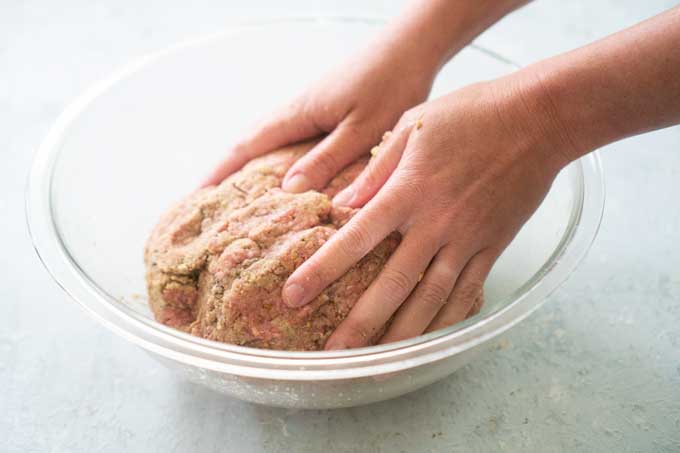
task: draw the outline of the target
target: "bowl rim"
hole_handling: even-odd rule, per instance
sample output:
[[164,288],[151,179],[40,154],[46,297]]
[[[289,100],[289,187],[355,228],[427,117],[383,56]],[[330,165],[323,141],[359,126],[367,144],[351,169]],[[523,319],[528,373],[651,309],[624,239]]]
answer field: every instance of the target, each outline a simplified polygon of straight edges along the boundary
[[[564,282],[586,255],[600,227],[605,203],[605,186],[599,155],[595,152],[569,165],[580,183],[566,230],[552,254],[536,273],[499,304],[499,308],[479,318],[475,317],[447,328],[414,338],[388,344],[341,351],[273,351],[221,343],[196,337],[158,323],[135,312],[97,286],[70,254],[60,237],[53,210],[51,184],[61,145],[71,126],[93,101],[117,84],[160,59],[177,52],[221,40],[241,31],[280,25],[298,24],[315,25],[361,24],[375,26],[385,24],[383,19],[372,17],[325,16],[302,16],[241,22],[218,32],[183,41],[138,58],[124,65],[108,77],[94,84],[71,102],[59,116],[34,155],[25,193],[26,220],[33,247],[46,270],[63,290],[105,326],[143,348],[173,360],[198,367],[246,377],[305,381],[363,377],[395,372],[433,362],[474,347],[508,330],[536,310],[554,290]],[[495,52],[473,43],[469,47],[507,65],[518,66]]]

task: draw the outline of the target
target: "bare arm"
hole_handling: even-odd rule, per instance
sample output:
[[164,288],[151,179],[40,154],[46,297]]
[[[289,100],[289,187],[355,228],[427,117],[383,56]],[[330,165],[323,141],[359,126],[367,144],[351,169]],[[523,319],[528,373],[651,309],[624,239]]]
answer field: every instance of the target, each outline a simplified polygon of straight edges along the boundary
[[438,70],[454,54],[485,29],[509,12],[523,4],[527,0],[420,0],[413,3],[357,55],[310,87],[293,101],[263,121],[228,150],[225,158],[205,181],[204,185],[216,184],[251,159],[282,146],[321,135],[327,135],[313,150],[295,164],[286,175],[283,186],[286,190],[297,192],[323,187],[344,166],[365,154],[379,141],[384,131],[393,128],[402,113],[425,100]]
[[422,62],[423,66],[438,69],[474,38],[510,12],[529,2],[530,0],[463,0],[459,1],[443,0],[421,0],[410,4],[389,26],[382,35],[381,39],[393,45],[410,47]]
[[396,341],[454,324],[473,312],[492,264],[539,205],[560,169],[572,160],[603,145],[634,134],[680,123],[680,6],[638,25],[588,46],[536,64],[502,78],[469,86],[407,111],[364,172],[333,200],[337,204],[363,208],[290,277],[283,291],[284,300],[293,307],[307,303],[395,229],[402,233],[402,242],[376,278],[326,344],[327,350],[364,346],[389,320],[394,319],[381,342]]
[[571,160],[604,145],[629,136],[680,123],[680,7],[676,7],[659,15],[590,45],[525,68],[518,77],[524,78],[529,93],[524,99],[535,98],[555,124],[544,125],[554,135],[563,135],[562,139],[570,145],[565,148],[567,159]]

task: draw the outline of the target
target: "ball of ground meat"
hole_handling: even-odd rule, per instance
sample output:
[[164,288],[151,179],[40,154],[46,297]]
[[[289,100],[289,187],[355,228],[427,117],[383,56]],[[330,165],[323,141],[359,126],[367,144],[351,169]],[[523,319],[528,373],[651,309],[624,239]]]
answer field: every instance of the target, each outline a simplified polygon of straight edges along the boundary
[[246,346],[283,350],[321,350],[332,332],[342,321],[379,272],[400,241],[399,233],[393,233],[305,307],[289,308],[282,302],[281,291],[286,279],[346,222],[356,210],[331,206],[331,198],[354,179],[367,163],[367,159],[358,160],[334,178],[324,190],[293,194],[279,189],[285,173],[298,158],[310,149],[313,143],[309,142],[284,148],[253,160],[218,186],[202,189],[190,195],[167,212],[152,232],[145,250],[146,277],[150,305],[157,321],[206,339]]

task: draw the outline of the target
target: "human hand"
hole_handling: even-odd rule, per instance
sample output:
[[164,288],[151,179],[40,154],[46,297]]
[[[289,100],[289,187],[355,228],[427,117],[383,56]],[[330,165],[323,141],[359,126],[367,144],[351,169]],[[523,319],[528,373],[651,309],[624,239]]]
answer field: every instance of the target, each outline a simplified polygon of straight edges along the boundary
[[329,134],[289,170],[283,182],[283,189],[296,192],[321,188],[344,167],[366,153],[377,142],[384,131],[392,128],[403,112],[426,99],[438,66],[433,63],[434,59],[406,43],[393,43],[382,39],[362,53],[324,77],[295,100],[261,123],[228,151],[227,156],[205,181],[204,186],[217,184],[251,159],[277,148],[313,137]]
[[567,162],[564,154],[555,150],[563,149],[569,143],[559,134],[553,134],[555,122],[539,94],[526,93],[514,77],[470,86],[415,108],[405,114],[361,175],[334,199],[334,203],[362,209],[289,278],[283,290],[284,301],[291,306],[304,306],[394,230],[402,233],[402,241],[381,272],[326,343],[326,349],[340,349],[364,346],[396,314],[381,342],[393,342],[451,325],[465,318],[480,297],[483,283],[494,262],[541,202],[557,173]]

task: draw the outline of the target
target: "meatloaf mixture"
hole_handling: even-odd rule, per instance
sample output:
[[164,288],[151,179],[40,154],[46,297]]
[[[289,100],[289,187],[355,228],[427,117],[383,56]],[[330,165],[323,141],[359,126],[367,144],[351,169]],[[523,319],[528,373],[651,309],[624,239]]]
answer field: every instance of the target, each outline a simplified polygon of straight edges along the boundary
[[301,308],[289,308],[282,302],[281,291],[286,279],[353,215],[353,209],[332,207],[331,198],[354,179],[368,161],[361,160],[348,167],[321,192],[313,191],[297,194],[286,193],[280,189],[283,177],[292,164],[311,147],[311,142],[285,148],[256,159],[215,187],[206,188],[193,193],[166,213],[151,234],[145,250],[146,275],[150,305],[158,322],[207,339],[254,347],[287,350],[319,350],[379,272],[400,240],[398,233],[392,234],[309,304]]

